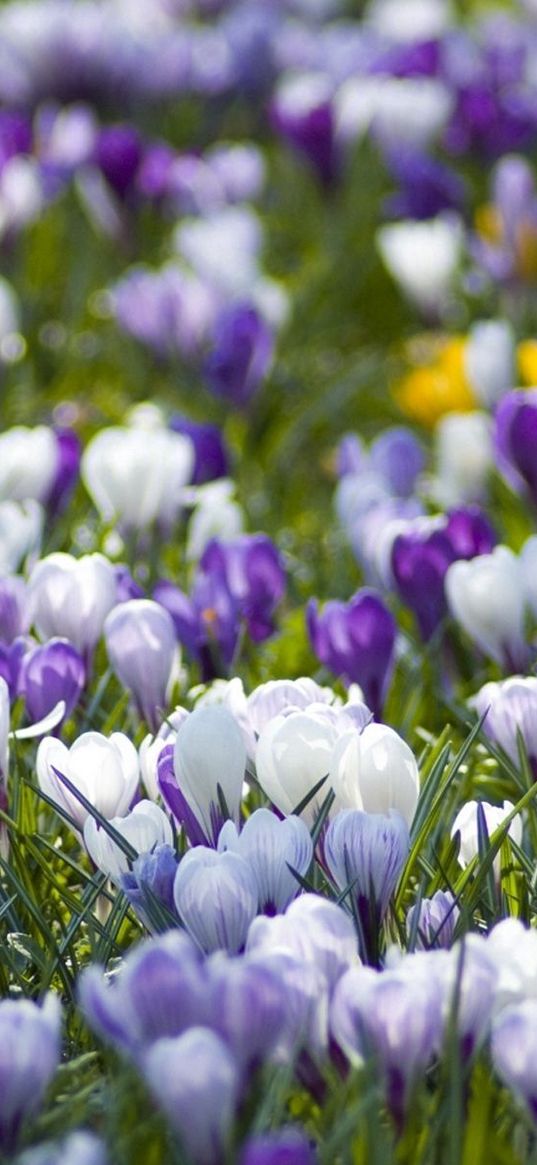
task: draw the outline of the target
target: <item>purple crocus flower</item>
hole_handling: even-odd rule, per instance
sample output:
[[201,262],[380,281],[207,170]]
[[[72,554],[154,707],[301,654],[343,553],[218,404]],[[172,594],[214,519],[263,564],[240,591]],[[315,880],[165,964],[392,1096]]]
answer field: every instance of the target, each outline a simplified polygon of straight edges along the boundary
[[485,733],[493,742],[501,747],[515,764],[519,764],[519,737],[521,737],[529,760],[533,770],[537,772],[537,678],[533,676],[513,676],[502,682],[491,682],[484,685],[470,703],[480,717],[485,716],[483,727]]
[[117,603],[123,603],[133,599],[141,599],[145,597],[143,589],[134,579],[128,567],[124,564],[118,564],[113,566],[116,579],[116,595]]
[[260,535],[245,535],[226,543],[213,539],[207,545],[199,563],[190,598],[167,581],[158,582],[153,596],[170,614],[174,622],[177,638],[198,661],[204,681],[226,672],[233,662],[243,626],[255,642],[260,642],[274,633],[273,613],[285,590],[285,573],[279,553],[268,537]]
[[224,1158],[225,1144],[228,1139],[239,1096],[240,1077],[237,1065],[228,1048],[214,1032],[202,1027],[195,1027],[175,1038],[158,1040],[145,1055],[142,1064],[144,1077],[157,1103],[179,1135],[193,1165],[218,1165]]
[[19,691],[25,698],[27,714],[32,722],[42,720],[62,700],[65,704],[64,719],[68,719],[77,705],[85,685],[86,671],[83,658],[67,639],[53,638],[46,643],[32,649],[23,657],[19,676]]
[[[439,890],[429,899],[423,899],[420,904],[411,907],[407,915],[407,934],[410,935],[416,930],[416,949],[444,948],[449,949],[452,943],[455,929],[460,913],[452,893]],[[417,923],[415,916],[418,911]]]
[[20,693],[20,678],[22,662],[33,641],[26,637],[20,635],[10,644],[0,643],[0,677],[5,680],[8,688],[10,700],[14,700]]
[[246,1143],[240,1158],[240,1165],[316,1165],[317,1155],[314,1147],[304,1134],[297,1129],[291,1127],[254,1137]]
[[509,479],[526,486],[534,505],[537,506],[537,388],[526,391],[514,390],[505,394],[499,403],[496,413],[496,443],[500,458],[506,466]]
[[244,948],[250,924],[257,913],[258,903],[257,885],[254,874],[247,862],[237,854],[228,852],[220,854],[205,846],[196,846],[185,855],[179,865],[174,884],[174,898],[179,917],[193,939],[206,954],[220,949],[235,955]]
[[96,163],[109,184],[120,199],[125,199],[131,190],[143,155],[142,144],[137,130],[128,125],[115,125],[101,129],[96,146],[95,155]]
[[261,808],[253,812],[244,825],[240,835],[233,821],[227,821],[221,829],[218,840],[218,852],[230,851],[238,854],[245,859],[253,871],[258,890],[259,910],[271,915],[284,911],[300,890],[300,883],[293,871],[304,878],[313,860],[313,845],[309,831],[304,821],[292,815],[282,820],[268,809]]
[[469,505],[449,511],[444,529],[455,553],[457,559],[469,560],[480,555],[490,553],[497,543],[497,536],[488,518],[478,506]]
[[30,614],[28,607],[27,586],[25,580],[20,576],[13,575],[0,578],[0,644],[11,644],[15,639],[28,631],[30,620]]
[[294,149],[306,156],[323,184],[329,186],[337,175],[337,155],[335,137],[334,117],[329,87],[321,77],[302,76],[283,87],[273,101],[270,113],[272,126]]
[[173,416],[170,422],[170,428],[189,437],[194,449],[194,467],[191,480],[193,485],[200,485],[228,475],[229,469],[229,459],[227,450],[220,430],[216,425],[200,423],[181,416]]
[[363,690],[365,701],[376,717],[380,718],[393,667],[396,632],[396,621],[379,595],[371,589],[360,590],[346,603],[335,601],[327,602],[321,612],[315,599],[310,600],[307,607],[307,628],[312,646],[318,658],[338,676],[342,676],[346,683],[357,682]]
[[81,443],[76,433],[71,428],[55,428],[55,433],[57,448],[57,461],[55,474],[45,501],[46,506],[52,514],[56,514],[62,510],[68,502],[78,480],[81,454]]
[[60,1034],[61,1012],[59,1001],[54,995],[49,994],[41,1007],[29,1000],[3,1000],[0,1004],[0,1044],[2,1051],[0,1070],[0,1150],[10,1158],[23,1128],[39,1109],[46,1091],[59,1063],[60,1055]]
[[427,220],[447,210],[460,210],[464,202],[465,194],[465,187],[461,178],[446,166],[425,154],[404,148],[396,152],[392,150],[388,159],[389,168],[399,186],[399,190],[387,199],[384,206],[385,212],[389,218]]
[[239,303],[227,308],[219,315],[214,326],[211,349],[204,365],[204,372],[210,391],[240,408],[246,407],[268,372],[273,355],[273,336],[267,324],[250,303]]
[[359,927],[363,956],[370,957],[376,951],[379,927],[387,912],[390,901],[409,852],[409,836],[407,824],[398,813],[392,811],[388,815],[370,814],[356,810],[343,810],[334,817],[327,829],[324,845],[324,858],[331,876],[341,892],[348,892],[349,901],[354,904],[355,916]]
[[457,556],[446,530],[438,527],[421,532],[417,528],[395,536],[391,552],[391,567],[398,594],[415,615],[422,639],[427,642],[436,630],[447,612],[447,604],[444,587],[444,579],[449,566],[456,560]]
[[162,904],[171,916],[175,916],[173,892],[174,879],[178,866],[176,854],[170,845],[165,843],[156,846],[152,852],[140,855],[134,862],[131,871],[121,877],[121,886],[130,903],[146,927],[151,931],[151,907],[154,900]]
[[90,966],[82,974],[79,981],[79,1002],[87,1023],[98,1036],[124,1054],[137,1058],[143,1049],[161,1037],[179,1035],[193,1025],[210,1023],[211,1011],[207,978],[198,948],[184,931],[175,928],[165,934],[142,943],[127,954],[120,974],[110,979],[97,965]]
[[32,129],[31,122],[27,114],[3,108],[0,112],[0,173],[8,160],[19,154],[30,154],[32,149]]

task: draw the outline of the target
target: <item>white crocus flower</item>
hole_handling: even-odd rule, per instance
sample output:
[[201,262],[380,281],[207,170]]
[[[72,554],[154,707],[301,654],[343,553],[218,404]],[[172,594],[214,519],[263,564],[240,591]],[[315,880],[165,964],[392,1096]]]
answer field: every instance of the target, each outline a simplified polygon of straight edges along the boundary
[[444,506],[456,506],[464,503],[482,500],[486,489],[487,479],[493,467],[492,423],[488,414],[478,411],[467,413],[450,413],[441,418],[436,427],[435,436],[437,474],[433,482],[434,497]]
[[[304,799],[323,778],[327,778],[330,770],[333,746],[337,737],[336,716],[326,715],[323,708],[318,705],[305,710],[276,715],[260,733],[256,753],[257,778],[263,790],[277,808],[286,815],[292,814]],[[312,825],[329,791],[330,783],[326,781],[310,800],[301,815],[308,825]]]
[[115,573],[108,559],[97,553],[84,556],[79,559],[65,553],[58,552],[49,555],[37,563],[31,574],[29,582],[29,600],[32,620],[40,636],[45,640],[55,636],[65,637],[83,654],[90,654],[100,638],[106,617],[116,602],[117,594]]
[[39,502],[30,498],[25,501],[6,500],[0,503],[0,574],[4,576],[16,572],[27,558],[37,554],[40,548],[44,521],[44,511]]
[[335,794],[334,812],[344,809],[356,809],[371,813],[387,814],[392,810],[399,812],[410,828],[415,813],[419,794],[419,773],[415,757],[408,745],[394,730],[382,724],[370,723],[360,732],[351,731],[341,736],[334,746],[330,769],[330,782]]
[[[110,826],[132,847],[137,856],[149,853],[158,845],[166,844],[171,846],[173,842],[172,829],[168,818],[162,809],[151,801],[141,800],[127,816],[119,816],[109,819]],[[121,876],[129,871],[129,860],[125,853],[94,817],[88,816],[84,825],[84,843],[91,858],[99,870],[117,885],[121,883]]]
[[87,732],[78,737],[70,748],[56,738],[49,736],[42,740],[38,749],[36,762],[38,782],[41,790],[72,818],[78,828],[82,828],[89,814],[76,796],[61,779],[63,775],[102,816],[108,819],[126,814],[138,788],[139,778],[139,764],[137,751],[131,741],[123,733],[114,733],[108,738],[97,732]]
[[42,425],[34,428],[23,426],[15,426],[0,434],[0,500],[11,499],[18,501],[29,499],[42,501],[46,499],[54,479],[58,461],[58,450],[56,438],[53,429]]
[[[481,804],[484,816],[489,839],[497,829],[505,820],[514,807],[510,801],[504,801],[502,806],[494,806],[487,802],[468,801],[461,809],[454,820],[451,832],[451,838],[458,832],[460,836],[460,848],[458,858],[459,864],[465,869],[479,852],[478,804]],[[519,847],[522,840],[522,822],[520,816],[516,816],[509,826],[508,835]],[[501,856],[499,853],[494,860],[494,871],[499,878],[501,863]]]
[[192,476],[194,457],[193,444],[187,436],[158,427],[149,428],[137,425],[129,427],[114,427],[103,429],[90,441],[82,457],[81,470],[83,481],[103,520],[110,522],[116,520],[124,531],[135,531],[145,529],[157,521],[168,527],[176,520],[183,505],[184,491]]
[[407,220],[383,226],[377,233],[377,245],[386,268],[408,297],[426,314],[443,312],[450,295],[454,278],[461,257],[463,233],[461,221],[456,215],[446,212],[429,221],[419,221]]
[[191,563],[199,560],[208,542],[214,537],[224,541],[234,539],[244,531],[244,510],[234,498],[235,484],[229,479],[223,478],[198,487],[193,492],[195,507],[188,524],[187,547],[187,558]]
[[484,653],[512,671],[523,670],[527,652],[524,636],[524,619],[526,607],[526,595],[522,567],[519,559],[506,546],[497,546],[491,554],[481,555],[469,561],[457,561],[448,568],[445,580],[445,590],[450,611],[459,624]]
[[493,408],[505,392],[513,386],[515,378],[515,340],[512,326],[507,320],[498,319],[494,320],[479,321],[471,327],[465,347],[464,358],[465,372],[474,393],[481,404],[488,408]]

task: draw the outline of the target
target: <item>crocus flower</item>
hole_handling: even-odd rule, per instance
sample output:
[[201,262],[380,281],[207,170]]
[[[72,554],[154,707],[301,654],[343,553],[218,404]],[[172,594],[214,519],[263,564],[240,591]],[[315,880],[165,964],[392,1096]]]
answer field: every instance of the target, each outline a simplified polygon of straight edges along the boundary
[[15,575],[0,577],[0,643],[9,644],[28,631],[30,619],[28,609],[28,599],[26,582],[22,577]]
[[[110,825],[132,848],[138,856],[151,854],[157,847],[172,845],[173,837],[172,830],[168,817],[161,808],[150,801],[141,800],[125,815],[109,818]],[[129,871],[129,861],[124,852],[103,826],[98,823],[94,817],[88,814],[84,823],[83,832],[85,846],[96,867],[117,885],[121,885],[122,877]]]
[[244,947],[250,924],[258,910],[258,894],[255,876],[247,862],[237,854],[229,852],[219,853],[205,846],[196,846],[182,858],[175,878],[174,889],[175,904],[181,921],[201,949],[207,953],[221,949],[235,955]]
[[139,757],[142,780],[147,794],[153,800],[158,801],[160,794],[158,782],[158,760],[163,749],[168,745],[174,745],[178,729],[181,724],[189,715],[188,711],[183,708],[176,708],[166,719],[162,724],[156,734],[150,733],[143,739],[139,747]]
[[417,480],[425,465],[425,453],[422,443],[410,430],[402,426],[395,426],[386,429],[376,437],[370,447],[369,454],[370,466],[375,473],[379,473],[392,493],[398,497],[407,498],[413,494]]
[[231,1051],[246,1078],[265,1060],[270,1057],[286,1024],[288,1004],[284,985],[272,966],[264,964],[261,958],[244,955],[238,958],[229,958],[218,953],[211,957],[206,964],[209,977],[214,1019],[211,1025],[224,1040]]
[[369,813],[388,813],[393,809],[403,817],[410,829],[416,808],[419,794],[419,775],[417,763],[411,749],[393,729],[381,724],[368,724],[360,732],[350,731],[341,735],[334,745],[330,767],[330,783],[335,795],[333,810],[348,809],[359,809]]
[[27,1151],[18,1159],[18,1165],[109,1165],[109,1159],[105,1145],[99,1138],[83,1130],[79,1130],[70,1134],[58,1143],[49,1143]]
[[56,474],[58,454],[56,438],[53,429],[43,425],[32,428],[17,426],[4,431],[0,436],[0,500],[10,499],[20,501],[31,499],[42,502],[47,498]]
[[94,964],[82,971],[79,982],[79,1002],[86,1021],[98,1036],[124,1054],[138,1059],[142,1050],[161,1037],[179,1035],[190,1027],[210,1022],[211,1010],[207,978],[198,948],[184,930],[174,929],[147,941],[142,942],[127,953],[119,976],[110,977]]
[[390,560],[392,573],[399,595],[415,614],[422,639],[426,641],[434,634],[447,611],[444,583],[447,570],[456,557],[451,541],[445,531],[431,520],[426,528],[408,526],[407,530],[397,534],[392,543]]
[[22,659],[18,682],[19,693],[24,695],[27,712],[31,720],[43,719],[62,700],[65,705],[64,718],[69,718],[78,702],[85,685],[86,674],[83,658],[67,639],[53,638],[43,645],[35,647],[25,654]]
[[44,511],[40,503],[32,499],[22,502],[7,500],[0,503],[0,572],[4,575],[17,571],[25,560],[34,558],[40,550],[44,518]]
[[[412,956],[413,972],[409,974],[404,968],[377,974],[366,968],[350,969],[337,986],[331,1009],[331,1029],[336,1040],[351,1059],[360,1062],[371,1056],[375,1057],[383,1080],[389,1109],[399,1130],[403,1126],[413,1088],[439,1049],[443,1031],[441,986],[433,972],[433,963],[426,963],[422,968],[417,961],[419,956]],[[432,956],[421,956],[429,960]]]
[[524,391],[516,390],[505,394],[499,403],[496,414],[496,441],[501,460],[499,466],[504,467],[509,479],[527,489],[534,505],[537,505],[537,388]]
[[59,1064],[60,1056],[60,1033],[61,1011],[58,999],[50,993],[41,1006],[29,1000],[3,1000],[0,1004],[0,1038],[2,1049],[0,1123],[0,1145],[4,1153],[11,1156],[24,1126],[39,1110],[47,1088]]
[[270,721],[260,735],[256,752],[256,766],[257,778],[263,790],[277,808],[286,815],[293,813],[310,793],[310,799],[300,814],[308,826],[312,825],[329,791],[329,785],[327,781],[314,793],[315,787],[329,774],[333,747],[337,734],[334,718],[326,715],[323,708],[313,707],[305,710],[280,714]]
[[70,815],[77,828],[81,829],[88,815],[88,811],[62,781],[60,776],[65,776],[102,815],[108,819],[126,814],[137,790],[139,778],[139,769],[137,752],[130,740],[122,733],[114,733],[108,738],[96,732],[87,732],[78,737],[70,748],[53,737],[45,737],[40,743],[36,761],[37,775],[40,788],[62,809]]
[[192,484],[197,486],[219,478],[228,476],[229,468],[228,463],[229,457],[221,431],[216,425],[200,423],[182,416],[174,415],[169,422],[171,430],[182,434],[191,440],[194,451],[194,466],[191,478]]
[[379,595],[371,590],[365,589],[357,592],[347,603],[334,600],[326,604],[320,612],[316,600],[310,600],[307,609],[307,623],[310,640],[317,657],[337,675],[343,677],[347,683],[357,682],[363,690],[365,702],[379,718],[393,669],[396,626],[394,618]]
[[230,1132],[239,1095],[239,1072],[235,1061],[225,1044],[214,1032],[202,1027],[194,1027],[179,1037],[158,1040],[145,1055],[142,1066],[144,1076],[156,1102],[163,1111],[180,1137],[194,1165],[216,1165],[221,1160]]
[[170,844],[163,842],[158,844],[150,851],[141,854],[133,861],[132,868],[121,876],[121,888],[147,929],[152,930],[151,916],[153,901],[163,905],[170,916],[174,916],[173,886],[178,863],[174,849]]
[[[506,800],[502,806],[495,806],[485,801],[478,802],[474,800],[466,803],[457,814],[451,830],[451,836],[459,835],[460,843],[458,858],[459,864],[464,868],[479,854],[479,814],[480,812],[489,838],[503,822],[514,807],[512,803]],[[520,846],[522,839],[522,823],[520,816],[516,816],[510,824],[507,836],[512,838],[515,843]],[[499,852],[494,860],[494,869],[498,879],[500,874],[501,856]]]
[[308,158],[321,181],[328,185],[334,178],[337,170],[334,119],[331,103],[331,92],[328,80],[319,74],[304,74],[284,79],[273,100],[271,111],[271,118],[274,128],[296,149]]
[[487,480],[493,469],[492,425],[488,414],[476,411],[471,413],[450,413],[441,418],[435,430],[435,452],[436,472],[433,482],[434,497],[443,505],[450,506],[482,500],[486,493]]
[[98,136],[95,149],[95,161],[114,192],[120,199],[124,199],[132,189],[137,171],[142,158],[142,146],[138,133],[134,127],[127,125],[112,125],[101,129]]
[[216,704],[194,710],[179,726],[173,750],[168,746],[161,752],[158,763],[158,781],[164,799],[176,818],[184,827],[192,843],[216,845],[221,828],[227,816],[238,825],[246,761],[246,751],[242,735],[234,719],[226,709]]
[[513,676],[499,683],[493,682],[485,684],[469,702],[480,717],[485,716],[483,727],[485,733],[494,743],[499,745],[517,766],[519,760],[518,737],[521,736],[530,762],[533,766],[537,765],[537,677]]
[[115,673],[123,685],[132,693],[137,708],[150,727],[156,731],[159,724],[158,711],[165,708],[168,688],[172,678],[177,655],[176,638],[172,620],[167,611],[158,603],[144,599],[133,599],[114,607],[107,616],[104,625],[104,636],[108,658]]
[[452,213],[445,213],[427,221],[403,221],[382,227],[377,234],[377,243],[385,266],[404,292],[417,306],[425,316],[437,318],[442,315],[448,303],[461,253],[462,235],[461,221]]
[[33,623],[42,639],[48,639],[55,636],[67,638],[88,661],[100,638],[106,617],[116,602],[116,582],[113,567],[102,554],[90,554],[78,559],[66,553],[58,552],[49,555],[38,562],[32,571],[29,582],[29,599]]
[[240,1159],[240,1165],[316,1165],[317,1159],[316,1151],[312,1144],[298,1128],[289,1127],[284,1129],[262,1135],[255,1136],[247,1141]]
[[283,914],[272,917],[259,916],[251,924],[248,935],[247,951],[263,956],[283,952],[302,965],[309,965],[321,972],[329,991],[332,992],[341,975],[352,965],[358,961],[357,938],[351,919],[342,907],[314,893],[305,893],[294,899]]
[[469,637],[483,652],[509,671],[521,670],[526,663],[528,651],[524,635],[524,622],[526,599],[521,565],[519,559],[506,546],[498,546],[489,554],[481,555],[468,562],[458,561],[449,566],[445,580],[446,595],[451,613]]
[[83,481],[91,497],[105,522],[117,522],[122,530],[129,532],[144,530],[156,521],[166,530],[176,520],[182,506],[184,488],[191,480],[194,461],[193,447],[189,438],[182,434],[170,432],[163,427],[150,429],[135,426],[122,428],[116,427],[103,429],[91,439],[83,454],[81,467]]
[[409,847],[408,828],[403,818],[393,810],[388,815],[370,814],[355,810],[343,810],[337,814],[329,824],[324,841],[324,854],[327,867],[339,890],[348,893],[349,901],[353,903],[361,932],[361,944],[364,955],[372,952],[376,945],[378,928],[385,916],[392,896],[408,855]]
[[464,357],[466,374],[473,390],[480,404],[488,408],[493,408],[514,383],[514,364],[515,348],[513,328],[507,319],[492,319],[477,322],[471,327],[466,344]]
[[513,1091],[518,1100],[525,1104],[534,1122],[537,1122],[537,1000],[527,999],[500,1012],[493,1025],[491,1047],[493,1065],[504,1084]]
[[204,365],[204,375],[210,389],[216,396],[221,397],[240,409],[246,407],[262,383],[271,365],[273,350],[273,336],[266,322],[250,303],[238,303],[224,310],[215,322],[210,351]]
[[[439,890],[429,899],[422,899],[420,903],[413,906],[409,909],[406,922],[407,928],[407,935],[416,934],[416,949],[445,948],[450,949],[455,929],[460,913],[452,893]],[[416,911],[419,917],[416,920]]]
[[77,435],[72,429],[63,427],[54,429],[56,444],[56,465],[54,477],[44,501],[49,513],[54,515],[63,510],[69,500],[78,479],[81,455],[81,444]]
[[283,912],[300,891],[300,883],[293,871],[305,877],[313,859],[313,845],[307,826],[300,818],[290,816],[282,821],[269,810],[261,808],[257,810],[248,818],[239,834],[233,821],[224,822],[218,838],[218,850],[237,853],[247,861],[253,871],[257,885],[259,909],[268,914]]

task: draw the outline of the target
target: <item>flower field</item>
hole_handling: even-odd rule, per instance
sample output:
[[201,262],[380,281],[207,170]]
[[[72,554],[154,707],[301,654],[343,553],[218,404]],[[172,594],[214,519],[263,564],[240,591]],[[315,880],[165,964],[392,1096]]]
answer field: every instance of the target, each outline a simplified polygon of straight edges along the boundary
[[0,11],[0,1162],[37,1165],[537,1165],[537,4],[396,0],[6,0]]

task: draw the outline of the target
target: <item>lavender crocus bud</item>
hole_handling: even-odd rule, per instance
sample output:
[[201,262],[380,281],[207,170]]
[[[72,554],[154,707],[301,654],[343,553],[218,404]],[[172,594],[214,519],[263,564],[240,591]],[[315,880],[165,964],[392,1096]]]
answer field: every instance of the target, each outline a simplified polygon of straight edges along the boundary
[[14,575],[10,576],[0,577],[0,642],[4,644],[11,644],[16,639],[27,632],[29,627],[29,621],[27,587],[25,580],[21,576]]
[[31,498],[25,501],[6,500],[0,503],[0,572],[4,575],[17,571],[23,562],[36,556],[40,550],[44,518],[44,512],[41,504]]
[[453,947],[446,959],[444,971],[445,981],[443,1010],[446,1026],[454,1016],[459,1040],[459,1051],[463,1062],[469,1061],[481,1047],[490,1027],[497,984],[497,971],[487,945],[480,936],[470,934]]
[[258,958],[245,956],[233,959],[228,958],[218,953],[210,958],[206,965],[209,976],[214,1019],[212,1026],[227,1044],[246,1077],[271,1055],[286,1024],[288,1009],[285,987],[275,970]]
[[175,914],[174,906],[173,887],[179,861],[174,850],[168,843],[160,843],[150,852],[142,853],[133,863],[131,870],[122,875],[120,884],[123,891],[137,914],[148,930],[152,930],[151,911],[154,900],[163,905],[171,917]]
[[523,670],[529,653],[524,636],[524,621],[526,601],[522,570],[519,559],[506,546],[499,546],[490,554],[482,555],[468,562],[460,561],[453,563],[447,570],[445,581],[446,596],[451,613],[471,639],[483,652],[509,671]]
[[513,676],[499,683],[492,682],[485,684],[469,702],[479,717],[485,716],[483,727],[485,733],[493,742],[501,747],[516,765],[519,760],[518,735],[522,737],[528,758],[533,766],[537,765],[537,678],[533,677]]
[[272,107],[271,116],[274,127],[295,148],[308,158],[323,183],[330,184],[336,175],[335,129],[331,98],[331,88],[327,78],[320,74],[304,73],[284,79],[276,94]]
[[234,955],[244,947],[250,923],[257,913],[258,905],[257,884],[252,870],[244,859],[233,853],[218,854],[214,850],[204,846],[196,846],[183,857],[176,875],[174,886],[174,896],[176,908],[183,923],[200,948],[207,953],[220,949]]
[[324,849],[325,860],[330,873],[340,891],[347,891],[354,902],[361,930],[362,949],[364,954],[371,953],[376,947],[378,929],[387,912],[389,903],[410,850],[408,828],[400,814],[392,811],[389,815],[371,814],[353,810],[344,810],[336,815],[330,823],[325,836]]
[[425,452],[422,444],[410,430],[401,426],[385,429],[373,442],[370,449],[370,467],[384,479],[392,494],[402,498],[409,498],[413,494],[417,479],[425,466]]
[[136,174],[142,159],[142,145],[136,129],[128,125],[114,125],[105,127],[100,131],[95,148],[95,161],[109,185],[120,199],[125,199],[133,186]]
[[449,949],[452,943],[455,929],[460,913],[452,893],[439,890],[429,899],[424,899],[409,909],[406,922],[408,937],[415,932],[417,949],[444,948]]
[[48,994],[41,1007],[29,1000],[3,1000],[0,1004],[0,1041],[2,1049],[0,1120],[0,1147],[3,1153],[12,1154],[23,1128],[39,1109],[49,1084],[59,1064],[61,1011],[59,1001],[54,995]]
[[183,1035],[170,1039],[159,1039],[145,1055],[142,1066],[143,1074],[156,1102],[163,1111],[178,1134],[194,1165],[217,1165],[223,1158],[239,1097],[239,1072],[234,1059],[225,1044],[214,1032],[202,1027],[193,1027]]
[[501,399],[496,412],[496,442],[501,467],[505,466],[505,473],[511,481],[527,488],[533,504],[537,506],[537,389],[533,388],[526,391],[515,390],[507,393]]
[[313,861],[313,845],[307,826],[300,818],[290,816],[281,821],[268,809],[261,808],[255,811],[245,823],[240,834],[232,821],[225,822],[218,837],[218,852],[234,852],[243,857],[252,869],[257,886],[259,909],[268,914],[283,912],[300,891],[300,883],[293,871],[304,877]]
[[178,1035],[193,1025],[210,1024],[212,1011],[209,980],[199,950],[183,930],[173,929],[162,935],[141,943],[128,952],[118,975],[109,976],[95,965],[88,966],[81,974],[78,987],[80,1007],[89,1026],[103,1040],[128,1056],[138,1059],[142,1050],[160,1037]]
[[182,506],[184,488],[191,480],[194,461],[193,447],[189,438],[179,433],[171,433],[163,427],[147,428],[136,426],[103,428],[88,444],[83,455],[81,469],[85,486],[105,522],[117,522],[122,530],[128,533],[146,529],[157,521],[166,529],[175,522]]
[[471,328],[466,343],[464,358],[466,375],[480,404],[487,408],[491,409],[512,386],[514,382],[515,347],[513,330],[509,321],[502,319],[477,321]]
[[393,669],[396,628],[395,620],[379,595],[372,590],[364,589],[356,593],[347,604],[337,601],[328,602],[320,613],[315,599],[310,600],[307,609],[307,623],[310,640],[317,657],[338,676],[342,676],[346,683],[357,682],[363,690],[365,701],[376,716],[380,716]]
[[527,1108],[534,1122],[537,1123],[537,999],[528,999],[506,1008],[497,1017],[492,1028],[491,1053],[494,1067],[503,1082]]
[[305,1135],[297,1129],[291,1127],[254,1137],[246,1143],[238,1165],[315,1165],[318,1159],[315,1148]]
[[327,780],[314,795],[313,790],[329,773],[333,747],[337,735],[334,720],[323,714],[323,709],[316,707],[300,711],[277,715],[260,734],[256,752],[256,764],[257,778],[263,790],[277,808],[286,815],[291,814],[310,793],[310,799],[300,815],[309,827],[313,824],[329,791]]
[[61,780],[64,775],[104,817],[109,819],[126,814],[137,790],[139,779],[139,769],[137,752],[130,740],[122,733],[114,733],[108,738],[96,732],[89,732],[78,737],[70,748],[53,737],[45,737],[39,745],[36,761],[37,774],[39,786],[59,807],[70,815],[78,829],[82,828],[88,815],[87,810]]
[[[484,801],[469,801],[461,809],[456,817],[451,830],[451,838],[459,833],[460,845],[458,857],[459,864],[464,868],[479,854],[479,812],[483,815],[484,822],[489,838],[504,821],[514,807],[512,803],[506,800],[502,806],[496,806]],[[522,822],[520,816],[516,816],[509,826],[508,834],[519,847],[522,840]],[[494,869],[497,879],[500,875],[501,863],[501,856],[499,852],[494,861]]]
[[184,827],[193,844],[206,843],[216,846],[221,827],[228,817],[238,825],[246,761],[246,751],[242,735],[234,719],[226,709],[216,704],[194,710],[179,727],[172,755],[169,748],[160,756],[158,764],[159,784],[164,799],[176,818]]
[[56,443],[56,465],[54,477],[49,490],[44,500],[49,514],[56,514],[64,508],[72,493],[78,479],[81,455],[81,444],[77,434],[70,428],[56,428],[54,432]]
[[356,935],[351,919],[342,907],[313,893],[301,895],[291,903],[284,914],[273,917],[260,916],[253,921],[248,934],[247,951],[262,956],[283,952],[300,964],[306,964],[321,971],[330,993],[341,976],[351,965],[359,961]]
[[322,705],[332,705],[337,700],[332,688],[326,686],[322,687],[309,677],[301,677],[295,680],[271,680],[257,686],[247,698],[246,707],[246,718],[254,736],[259,736],[265,727],[278,715],[308,708],[311,704]]
[[3,432],[0,436],[0,500],[11,499],[17,501],[31,499],[42,502],[47,498],[55,476],[57,464],[57,445],[54,431],[45,425],[32,428],[17,426]]
[[[383,1079],[388,1106],[398,1129],[402,1129],[413,1088],[439,1049],[443,1031],[441,986],[434,974],[430,955],[415,956],[408,959],[413,965],[411,974],[404,968],[377,974],[366,968],[351,969],[342,978],[336,989],[331,1009],[330,1022],[333,1035],[350,1059],[359,1063],[369,1056],[374,1055]],[[420,957],[428,961],[420,968]]]
[[77,560],[69,554],[58,552],[41,559],[33,569],[29,582],[29,599],[33,622],[40,636],[45,639],[57,636],[67,638],[86,659],[90,657],[102,633],[105,618],[116,602],[116,583],[113,567],[103,555],[97,553],[84,556]]
[[173,622],[167,611],[157,603],[147,599],[133,599],[114,607],[107,616],[104,625],[104,637],[109,661],[119,680],[132,694],[140,714],[155,732],[159,723],[158,711],[165,708],[168,687],[172,679],[177,658],[177,647]]
[[84,662],[80,654],[67,639],[55,638],[25,654],[22,660],[18,684],[20,694],[24,695],[27,712],[31,720],[36,721],[44,718],[62,700],[65,705],[64,719],[69,718],[77,704],[84,688],[86,676]]
[[[160,846],[171,846],[173,841],[172,829],[168,818],[162,809],[150,801],[140,800],[126,816],[109,817],[109,823],[135,851],[137,855],[147,855]],[[128,874],[129,862],[124,852],[94,817],[87,815],[83,830],[85,846],[96,867],[117,885],[121,885],[123,875]]]
[[416,809],[420,788],[418,767],[411,749],[393,729],[381,724],[367,724],[361,732],[352,731],[344,734],[335,742],[330,765],[330,784],[335,794],[334,811],[342,809],[358,809],[370,814],[385,813],[395,810],[402,816],[410,829]]

